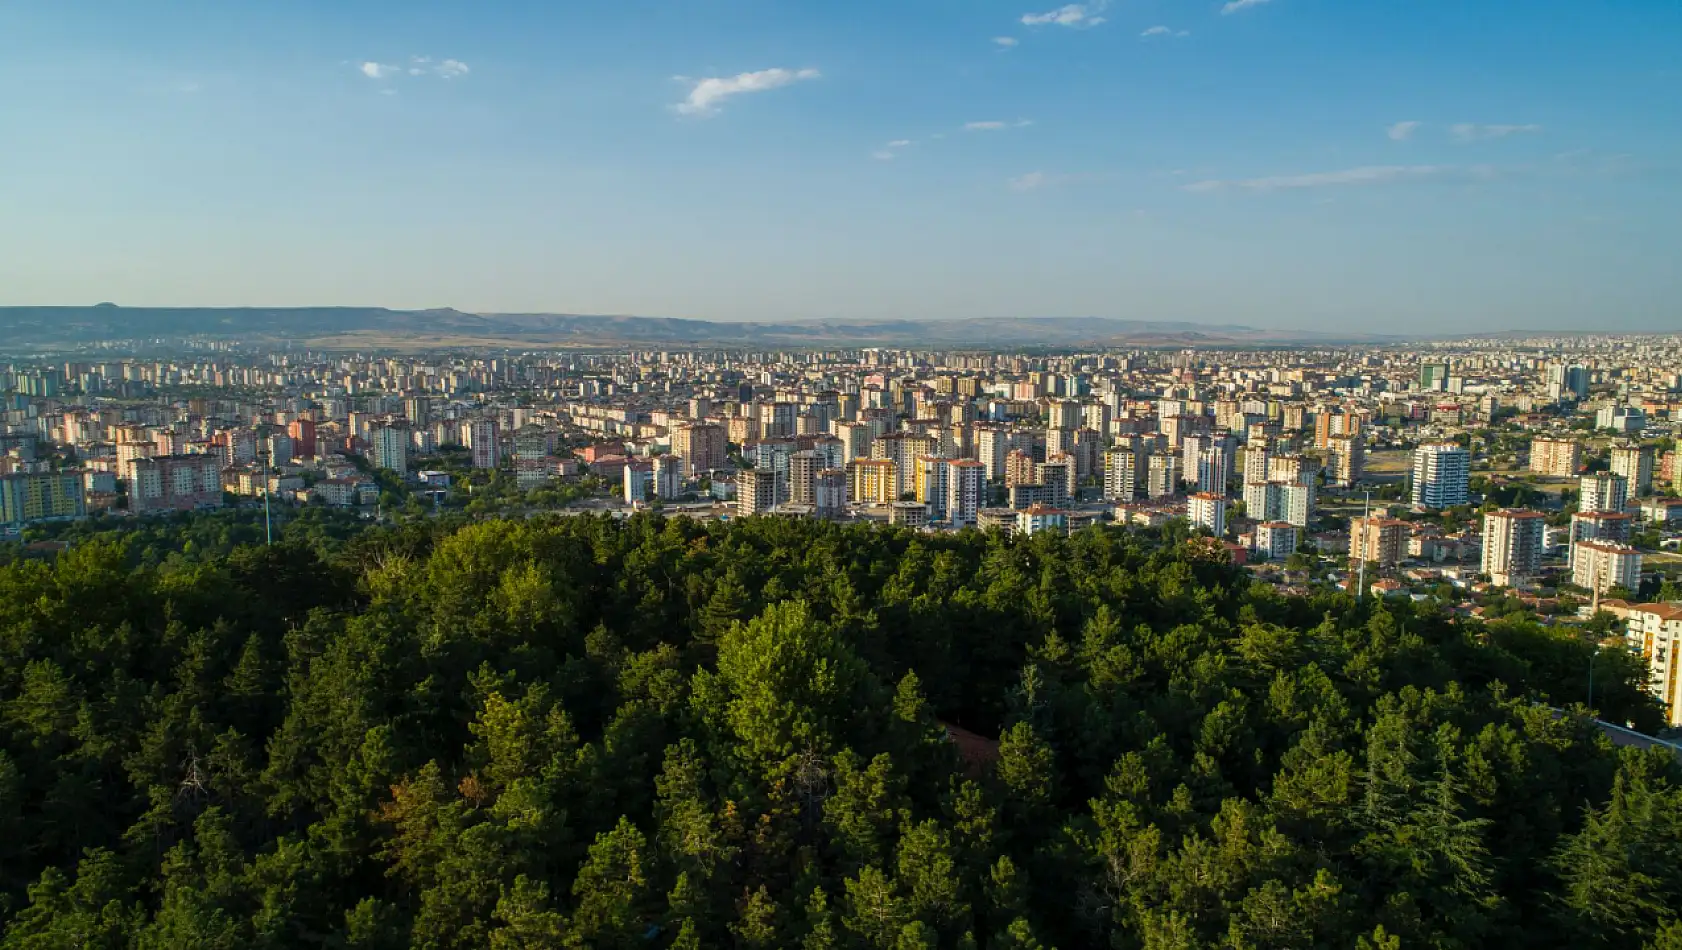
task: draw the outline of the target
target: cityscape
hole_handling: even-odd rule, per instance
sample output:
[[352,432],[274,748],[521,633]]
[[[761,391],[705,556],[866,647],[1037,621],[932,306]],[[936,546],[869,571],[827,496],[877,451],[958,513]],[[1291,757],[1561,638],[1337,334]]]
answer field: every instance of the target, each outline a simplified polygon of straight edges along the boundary
[[483,516],[660,513],[718,521],[760,515],[893,525],[921,531],[996,530],[1019,534],[1178,526],[1221,545],[1232,559],[1289,594],[1327,581],[1360,596],[1442,599],[1455,612],[1480,617],[1490,596],[1512,597],[1541,614],[1575,624],[1605,609],[1627,624],[1629,644],[1651,663],[1652,686],[1672,726],[1682,726],[1671,642],[1682,633],[1676,594],[1682,569],[1682,478],[1675,449],[1682,409],[1682,338],[1588,336],[1315,351],[1162,349],[1042,354],[859,349],[828,351],[665,350],[389,355],[185,346],[172,358],[12,362],[0,377],[9,399],[0,473],[0,527],[15,539],[49,538],[58,522],[262,506],[270,523],[300,506],[325,506],[383,522],[467,510]]
[[0,10],[0,950],[1682,950],[1682,90],[1682,4],[1105,0],[815,3],[5,0]]

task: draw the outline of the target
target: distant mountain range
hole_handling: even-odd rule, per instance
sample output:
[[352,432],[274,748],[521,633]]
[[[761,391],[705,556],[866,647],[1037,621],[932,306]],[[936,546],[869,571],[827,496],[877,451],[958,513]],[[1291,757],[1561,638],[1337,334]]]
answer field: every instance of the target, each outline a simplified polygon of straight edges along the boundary
[[269,342],[288,341],[326,347],[382,347],[404,349],[488,346],[561,346],[594,347],[661,345],[736,347],[840,347],[844,346],[943,347],[1254,345],[1297,343],[1392,342],[1398,338],[1359,334],[1321,334],[1227,325],[1082,317],[995,317],[946,320],[727,322],[635,316],[517,313],[467,313],[448,308],[410,311],[353,307],[291,308],[136,308],[104,305],[60,307],[0,307],[0,346],[59,346],[98,341],[199,338]]

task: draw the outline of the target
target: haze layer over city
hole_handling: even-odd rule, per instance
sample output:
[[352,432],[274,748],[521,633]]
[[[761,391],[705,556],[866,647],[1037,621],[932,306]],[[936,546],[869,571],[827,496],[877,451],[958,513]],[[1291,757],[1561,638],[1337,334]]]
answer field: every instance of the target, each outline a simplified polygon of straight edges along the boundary
[[1,179],[0,374],[0,947],[756,948],[1244,950],[1454,948],[1682,950],[1682,363],[1674,111],[1682,6],[1282,1],[896,5],[401,3],[174,4],[0,4]]

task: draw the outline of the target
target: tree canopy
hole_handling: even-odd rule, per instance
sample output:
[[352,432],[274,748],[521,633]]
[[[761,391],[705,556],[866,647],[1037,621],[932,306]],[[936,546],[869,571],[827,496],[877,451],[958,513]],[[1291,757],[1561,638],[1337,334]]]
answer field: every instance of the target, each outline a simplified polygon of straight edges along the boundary
[[1284,597],[1204,547],[1095,527],[1070,535],[932,534],[776,518],[713,523],[649,515],[401,525],[291,538],[270,548],[218,543],[190,551],[176,535],[88,536],[53,561],[14,560],[0,575],[0,947],[396,947],[1113,948],[1682,947],[1682,771],[1668,753],[1613,748],[1583,709],[1591,661],[1597,715],[1651,731],[1662,724],[1637,660],[1515,616],[1487,624],[1453,619],[1431,604]]

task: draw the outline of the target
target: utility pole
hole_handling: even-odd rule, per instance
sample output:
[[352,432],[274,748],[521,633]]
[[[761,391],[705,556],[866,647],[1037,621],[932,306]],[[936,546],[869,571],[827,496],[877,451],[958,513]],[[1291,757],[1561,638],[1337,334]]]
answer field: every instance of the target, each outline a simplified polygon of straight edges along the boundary
[[269,458],[270,452],[266,451],[261,451],[264,505],[266,546],[272,546],[272,522],[270,496]]
[[1357,602],[1360,603],[1363,599],[1365,587],[1365,567],[1367,562],[1366,539],[1367,523],[1370,516],[1370,489],[1365,491],[1365,498],[1362,519],[1362,556],[1359,563],[1358,570]]
[[1588,687],[1588,700],[1587,707],[1591,716],[1593,715],[1594,672],[1595,660],[1599,651],[1599,646],[1597,645],[1592,649],[1589,664]]

